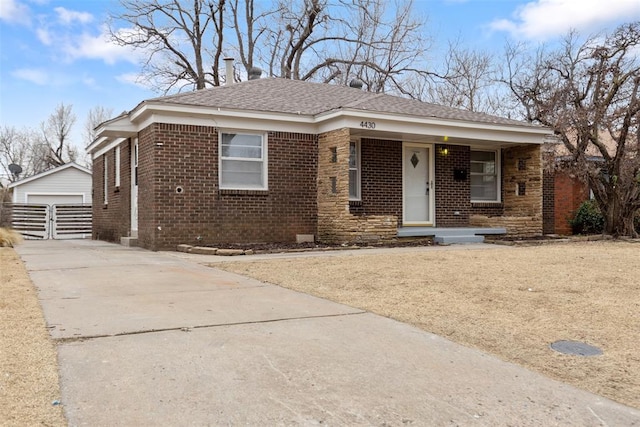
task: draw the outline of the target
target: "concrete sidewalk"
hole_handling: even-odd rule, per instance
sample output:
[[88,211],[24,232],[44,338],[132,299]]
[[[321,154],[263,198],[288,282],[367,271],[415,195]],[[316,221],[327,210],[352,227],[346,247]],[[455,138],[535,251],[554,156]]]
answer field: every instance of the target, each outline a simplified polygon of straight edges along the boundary
[[57,340],[61,376],[62,402],[71,425],[111,426],[256,425],[376,425],[545,426],[564,425],[587,426],[640,426],[639,411],[545,377],[398,322],[335,303],[200,265],[201,258],[188,258],[82,239],[78,241],[29,241],[17,247],[36,286],[52,337]]

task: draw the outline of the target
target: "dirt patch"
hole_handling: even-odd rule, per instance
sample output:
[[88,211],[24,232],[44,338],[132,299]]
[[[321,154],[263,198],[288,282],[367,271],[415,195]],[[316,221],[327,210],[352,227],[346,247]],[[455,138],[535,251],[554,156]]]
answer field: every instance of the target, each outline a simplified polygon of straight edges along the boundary
[[67,426],[62,409],[58,404],[60,397],[56,351],[48,333],[36,292],[21,261],[13,249],[0,247],[0,290],[2,297],[0,301],[0,311],[2,318],[0,325],[0,425],[20,425]]
[[[448,338],[462,344],[478,348],[502,358],[628,405],[640,408],[640,282],[639,243],[596,241],[532,247],[497,247],[490,250],[453,250],[406,253],[368,254],[364,251],[345,257],[321,257],[233,262],[214,265],[220,268],[387,316]],[[581,341],[603,349],[603,356],[587,357],[564,355],[550,349],[550,344],[559,340]]]

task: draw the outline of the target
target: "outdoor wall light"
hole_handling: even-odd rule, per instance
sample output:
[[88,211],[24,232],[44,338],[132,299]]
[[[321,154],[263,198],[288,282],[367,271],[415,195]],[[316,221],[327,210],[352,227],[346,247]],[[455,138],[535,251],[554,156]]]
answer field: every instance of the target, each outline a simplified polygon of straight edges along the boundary
[[440,149],[440,154],[443,156],[447,156],[449,153],[449,151],[447,147],[445,147]]

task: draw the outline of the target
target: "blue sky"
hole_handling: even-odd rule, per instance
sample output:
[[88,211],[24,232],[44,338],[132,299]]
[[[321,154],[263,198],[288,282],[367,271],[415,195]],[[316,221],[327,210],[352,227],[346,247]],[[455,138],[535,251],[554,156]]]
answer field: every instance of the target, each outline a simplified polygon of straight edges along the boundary
[[[85,146],[80,137],[88,110],[99,105],[113,110],[114,114],[131,109],[142,100],[159,95],[136,84],[134,77],[140,69],[139,57],[127,50],[109,43],[106,39],[105,20],[109,10],[118,10],[117,0],[0,0],[0,125],[36,127],[50,115],[61,102],[72,105],[77,119],[72,137],[77,146]],[[585,34],[614,29],[619,23],[640,20],[640,1],[634,0],[415,0],[416,8],[428,17],[429,34],[433,38],[434,50],[445,49],[449,40],[459,38],[465,47],[501,50],[507,37],[523,41],[552,43],[573,27]]]

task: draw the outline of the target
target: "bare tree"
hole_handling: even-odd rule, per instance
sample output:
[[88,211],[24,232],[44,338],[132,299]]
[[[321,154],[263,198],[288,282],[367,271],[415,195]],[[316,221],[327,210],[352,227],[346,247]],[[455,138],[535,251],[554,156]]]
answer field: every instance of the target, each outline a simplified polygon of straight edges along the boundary
[[72,128],[76,121],[76,117],[72,110],[72,105],[66,105],[62,103],[57,106],[55,110],[45,122],[41,123],[41,129],[44,142],[48,147],[48,152],[46,157],[46,161],[50,167],[55,167],[60,166],[70,161],[76,160],[77,154],[77,149],[71,144],[70,137]]
[[[141,73],[152,87],[165,93],[185,88],[202,89],[208,86],[220,84],[219,67],[223,41],[225,0],[212,1],[202,0],[191,0],[187,3],[179,0],[120,0],[121,5],[125,12],[111,14],[110,32],[113,40],[120,45],[137,48],[144,52],[146,59]],[[117,29],[114,25],[123,22],[131,26],[130,30]]]
[[501,83],[499,68],[495,56],[488,52],[461,47],[461,42],[458,40],[450,43],[440,70],[430,79],[424,81],[424,85],[418,91],[420,99],[439,104],[467,110],[509,117],[514,115],[508,91]]
[[425,34],[425,20],[421,19],[414,9],[412,0],[399,1],[391,3],[380,0],[361,0],[353,1],[341,0],[331,3],[326,0],[306,0],[298,2],[280,3],[276,15],[276,25],[268,30],[265,39],[269,44],[269,75],[286,78],[304,80],[335,81],[344,84],[356,77],[363,81],[367,90],[377,92],[391,90],[411,96],[404,88],[404,81],[411,76],[424,78],[430,75],[422,61],[430,44]]
[[88,111],[87,116],[85,120],[83,133],[83,137],[85,145],[89,145],[95,140],[96,136],[96,128],[102,123],[110,119],[113,115],[113,111],[111,108],[107,108],[98,105],[92,108]]
[[605,233],[617,236],[638,236],[634,226],[634,217],[640,208],[640,147],[638,143],[640,136],[640,63],[637,53],[640,46],[640,21],[619,26],[613,33],[602,37],[592,37],[581,43],[577,34],[573,32],[567,36],[560,50],[550,52],[540,49],[533,58],[512,47],[507,53],[508,82],[513,93],[524,108],[528,120],[552,127],[573,160],[575,172],[589,183],[605,219]]
[[[47,157],[49,153],[49,148],[43,140],[39,132],[29,128],[17,129],[11,126],[2,126],[0,129],[0,166],[1,176],[12,182],[37,174],[48,169]],[[14,174],[9,169],[10,164],[15,164],[21,167],[22,171],[20,174]]]
[[[122,45],[133,47],[145,52],[146,60],[141,72],[145,79],[164,93],[189,88],[200,89],[221,84],[226,78],[219,73],[223,53],[236,52],[246,72],[257,64],[265,67],[270,76],[292,79],[345,83],[355,77],[362,79],[369,91],[392,90],[410,95],[404,88],[403,82],[412,76],[429,76],[421,59],[431,44],[424,33],[426,23],[416,12],[412,0],[397,0],[393,3],[382,0],[277,0],[268,3],[251,0],[192,0],[188,3],[177,0],[119,0],[124,12],[112,14],[111,33],[113,40]],[[131,29],[119,29],[114,26],[126,23]]]
[[[92,143],[96,138],[96,128],[102,123],[110,119],[113,115],[113,110],[110,108],[106,108],[102,106],[95,106],[88,111],[84,124],[83,135],[83,141],[85,147]],[[80,154],[79,152],[76,160],[88,169],[92,168],[93,163],[89,154],[83,150]]]

